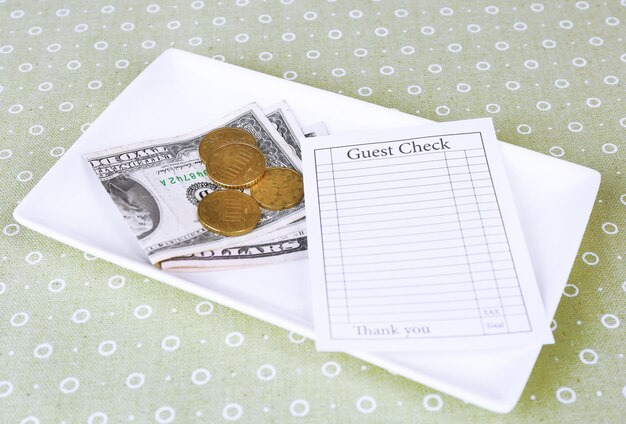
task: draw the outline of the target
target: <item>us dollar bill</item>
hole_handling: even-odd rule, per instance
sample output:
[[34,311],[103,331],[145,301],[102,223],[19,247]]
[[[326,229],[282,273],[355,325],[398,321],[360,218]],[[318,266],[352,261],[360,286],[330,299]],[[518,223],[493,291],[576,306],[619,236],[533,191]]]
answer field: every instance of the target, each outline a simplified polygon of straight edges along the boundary
[[234,246],[244,246],[250,241],[285,227],[303,218],[305,211],[303,202],[287,210],[277,211],[262,210],[260,221],[255,230],[245,235],[234,237],[224,237],[204,229],[197,219],[197,205],[204,196],[221,188],[211,182],[198,153],[199,142],[207,132],[220,127],[235,127],[244,129],[255,136],[259,148],[264,154],[268,167],[287,167],[301,172],[301,161],[256,104],[250,104],[214,123],[189,134],[168,139],[156,140],[84,155],[88,162],[144,249],[153,265],[174,257]]
[[[240,267],[273,263],[278,261],[299,259],[306,257],[307,245],[305,220],[301,219],[269,234],[263,235],[252,240],[247,245],[227,247],[199,252],[181,257],[171,258],[161,263],[162,268],[180,271],[186,271]],[[269,120],[298,157],[300,157],[300,149],[301,143],[305,136],[287,103],[283,101],[262,110]]]
[[297,122],[295,117],[287,103],[283,101],[262,110],[269,120],[287,143],[301,160],[301,151],[300,140],[304,138],[305,135]]

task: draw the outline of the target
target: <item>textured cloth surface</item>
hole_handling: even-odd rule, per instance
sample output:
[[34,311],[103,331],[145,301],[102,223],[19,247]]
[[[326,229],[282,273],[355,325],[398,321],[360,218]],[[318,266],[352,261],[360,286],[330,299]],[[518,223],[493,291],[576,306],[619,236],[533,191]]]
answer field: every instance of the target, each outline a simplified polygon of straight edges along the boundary
[[[622,422],[626,408],[625,319],[626,275],[624,264],[626,194],[623,173],[626,127],[624,91],[626,1],[491,2],[474,0],[461,2],[252,0],[192,1],[85,1],[69,0],[25,1],[0,0],[0,244],[0,423],[245,422]],[[98,259],[21,227],[13,219],[12,210],[104,109],[152,60],[171,46],[439,121],[492,116],[501,140],[599,170],[603,177],[599,196],[553,325],[557,344],[544,347],[519,404],[508,416],[496,415],[342,354],[317,353],[312,341]]]

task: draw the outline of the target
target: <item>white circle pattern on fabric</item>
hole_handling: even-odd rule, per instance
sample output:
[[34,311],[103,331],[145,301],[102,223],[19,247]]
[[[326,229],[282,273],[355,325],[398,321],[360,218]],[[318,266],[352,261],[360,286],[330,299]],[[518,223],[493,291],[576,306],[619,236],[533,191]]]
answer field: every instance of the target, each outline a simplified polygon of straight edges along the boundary
[[241,346],[244,342],[244,337],[242,333],[238,332],[230,332],[226,337],[225,342],[228,346],[232,347],[236,347]]
[[47,343],[41,343],[36,346],[33,351],[33,356],[37,359],[46,359],[50,357],[52,355],[53,351],[53,347],[51,344]]
[[287,80],[293,80],[297,78],[298,74],[294,71],[287,71],[283,74],[283,78]]
[[357,91],[358,94],[364,97],[368,97],[372,95],[373,91],[370,87],[364,86],[365,87],[360,87]]
[[321,370],[323,375],[330,378],[334,378],[334,377],[338,376],[342,369],[340,364],[334,361],[328,361],[323,364]]
[[510,46],[507,42],[501,41],[499,41],[494,44],[495,48],[500,51],[505,51],[509,49],[510,47]]
[[108,279],[107,284],[111,289],[118,289],[124,286],[126,281],[125,277],[121,275],[116,275],[111,277]]
[[504,85],[506,88],[512,91],[516,91],[520,89],[521,86],[519,82],[517,81],[507,81]]
[[337,29],[333,29],[328,32],[328,38],[332,39],[333,40],[338,40],[342,38],[343,34],[341,30]]
[[33,175],[34,174],[30,171],[21,171],[21,172],[17,174],[16,179],[21,182],[26,182],[32,179]]
[[294,33],[290,32],[285,32],[287,33],[283,33],[281,37],[283,41],[290,42],[295,40],[296,39],[296,35]]
[[64,379],[59,383],[59,389],[62,393],[66,394],[70,394],[75,392],[79,389],[80,385],[80,383],[78,379],[74,377],[68,377]]
[[564,404],[570,404],[575,402],[577,398],[576,393],[574,390],[569,387],[560,387],[556,392],[556,397],[558,401]]
[[12,105],[8,108],[8,112],[12,114],[16,114],[20,113],[24,110],[24,106],[20,104],[16,104]]
[[457,53],[463,50],[463,48],[461,44],[456,43],[452,43],[447,46],[447,48],[448,50],[453,53]]
[[89,88],[91,90],[97,90],[101,88],[102,86],[102,81],[95,80],[93,81],[89,81],[87,84],[87,88]]
[[607,234],[612,235],[616,234],[620,231],[619,230],[616,224],[608,222],[604,223],[603,223],[601,227],[603,231]]
[[14,389],[14,388],[13,384],[9,381],[4,380],[6,381],[0,381],[0,398],[4,398],[9,397],[12,393]]
[[453,9],[448,7],[443,7],[445,8],[441,8],[439,12],[442,16],[451,16],[454,14],[454,10]]
[[593,266],[597,265],[600,261],[600,259],[598,255],[593,252],[584,252],[582,255],[582,261],[588,265]]
[[198,385],[203,385],[207,384],[210,380],[211,378],[211,374],[207,369],[203,368],[199,368],[195,370],[194,370],[191,375],[191,380],[193,384]]
[[575,297],[579,294],[579,290],[577,286],[573,284],[569,283],[565,286],[563,293],[565,297]]
[[621,322],[621,321],[616,315],[612,314],[606,314],[602,315],[601,320],[602,325],[608,329],[615,329],[619,327]]
[[29,322],[30,317],[28,313],[24,312],[18,312],[20,313],[16,313],[10,318],[10,322],[11,326],[16,327],[21,327],[25,325]]
[[145,375],[141,373],[135,372],[128,375],[125,382],[126,386],[131,389],[137,389],[143,386],[145,382]]
[[407,87],[407,92],[412,95],[418,95],[422,93],[422,88],[418,85],[412,85]]
[[32,126],[29,129],[29,133],[34,136],[38,136],[42,134],[43,133],[45,129],[42,125],[37,124]]
[[292,401],[289,407],[290,414],[295,417],[303,417],[307,415],[310,409],[309,403],[306,400],[300,399]]
[[243,414],[243,409],[241,405],[237,403],[230,403],[225,405],[222,411],[222,417],[229,421],[235,421],[241,418]]
[[181,343],[179,336],[171,335],[164,338],[161,343],[161,347],[164,351],[168,352],[172,352],[177,350],[180,347]]
[[154,417],[157,423],[162,424],[168,424],[173,422],[176,416],[176,412],[172,407],[168,406],[162,406],[155,411]]
[[134,308],[133,313],[134,317],[138,319],[143,320],[148,318],[152,315],[153,311],[152,307],[149,305],[138,305],[138,306]]
[[91,314],[87,309],[82,308],[77,310],[72,314],[71,319],[74,322],[78,324],[83,324],[90,320]]
[[296,344],[300,344],[306,341],[306,337],[303,336],[295,333],[293,332],[289,332],[288,335],[289,340],[293,343]]
[[214,308],[214,306],[212,302],[208,301],[202,301],[198,303],[197,303],[195,307],[195,310],[198,315],[200,315],[204,316],[209,315],[213,312]]
[[617,152],[618,150],[618,146],[612,143],[606,143],[602,145],[602,151],[607,154],[613,154]]
[[101,342],[98,346],[98,353],[102,356],[110,356],[114,354],[117,349],[117,344],[116,342],[111,340]]
[[581,350],[579,354],[579,358],[581,362],[587,365],[593,365],[597,363],[599,359],[599,357],[597,353],[592,349],[588,348]]
[[265,365],[260,366],[257,370],[256,374],[259,380],[265,381],[269,381],[275,379],[276,375],[276,369],[273,365],[269,364],[265,364]]
[[260,52],[258,56],[260,60],[264,61],[268,61],[272,60],[273,56],[273,54],[269,52]]
[[376,401],[373,397],[369,396],[362,396],[356,400],[356,408],[358,412],[365,414],[369,414],[375,411],[377,407]]
[[485,105],[485,110],[490,113],[494,114],[500,112],[501,108],[498,104],[492,103]]
[[64,280],[60,278],[55,278],[55,279],[49,282],[48,285],[48,290],[52,292],[53,293],[58,293],[64,290],[66,285]]
[[108,422],[108,415],[103,412],[98,411],[93,413],[89,415],[87,420],[87,424],[107,424]]
[[26,262],[31,265],[37,264],[38,263],[43,259],[43,255],[41,252],[37,251],[33,251],[28,253],[25,257]]
[[443,407],[443,401],[441,397],[437,394],[430,394],[425,396],[423,400],[423,405],[425,409],[429,411],[434,412],[440,411]]

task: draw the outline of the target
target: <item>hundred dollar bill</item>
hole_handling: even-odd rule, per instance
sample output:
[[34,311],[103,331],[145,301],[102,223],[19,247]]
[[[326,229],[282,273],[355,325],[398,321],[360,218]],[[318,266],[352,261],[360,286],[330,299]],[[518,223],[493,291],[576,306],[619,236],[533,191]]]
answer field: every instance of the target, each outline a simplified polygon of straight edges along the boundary
[[248,241],[272,232],[304,217],[304,202],[290,209],[279,211],[262,210],[260,221],[256,229],[245,235],[234,237],[224,237],[204,229],[197,219],[197,204],[206,194],[221,189],[209,180],[204,165],[198,156],[198,145],[203,135],[217,127],[237,127],[246,130],[254,135],[269,167],[287,167],[301,171],[301,161],[256,104],[250,104],[211,125],[186,135],[167,139],[151,141],[89,154],[85,157],[109,194],[154,265],[169,258],[238,245],[244,246]]
[[[161,262],[162,269],[185,270],[194,270],[228,268],[273,263],[280,260],[295,259],[306,257],[307,244],[305,220],[301,219],[271,233],[253,239],[245,246],[231,246],[224,248],[199,252],[183,257],[177,257]],[[288,105],[284,101],[262,110],[283,138],[293,149],[299,158],[301,141],[305,137]]]

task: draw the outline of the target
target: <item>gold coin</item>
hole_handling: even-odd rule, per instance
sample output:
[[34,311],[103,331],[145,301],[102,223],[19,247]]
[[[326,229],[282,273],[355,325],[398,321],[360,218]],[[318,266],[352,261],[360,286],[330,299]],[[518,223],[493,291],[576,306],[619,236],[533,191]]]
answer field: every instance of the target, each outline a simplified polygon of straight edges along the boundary
[[225,128],[219,128],[209,132],[201,139],[199,146],[199,154],[202,161],[206,163],[212,152],[225,145],[234,143],[247,144],[257,147],[257,142],[254,136],[243,129],[237,128],[223,127]]
[[261,180],[250,188],[250,193],[262,207],[271,210],[281,210],[290,208],[300,203],[304,196],[304,192],[302,176],[297,172],[291,169],[275,167],[266,170]]
[[240,188],[249,187],[259,181],[262,177],[265,171],[265,158],[262,152],[255,147],[245,144],[228,144],[217,149],[210,155],[206,163],[208,175],[217,185],[227,188]]
[[219,190],[211,193],[201,200],[198,206],[198,214],[199,222],[208,230],[224,236],[234,236],[246,234],[255,228],[260,219],[260,208],[256,201],[251,197],[239,191],[233,190]]

